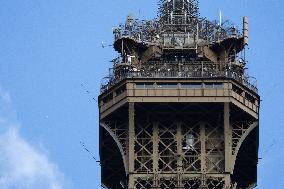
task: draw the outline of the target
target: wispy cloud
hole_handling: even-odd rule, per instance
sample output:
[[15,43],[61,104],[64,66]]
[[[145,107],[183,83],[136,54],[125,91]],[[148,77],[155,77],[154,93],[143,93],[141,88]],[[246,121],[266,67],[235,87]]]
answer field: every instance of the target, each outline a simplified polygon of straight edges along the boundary
[[47,155],[41,150],[35,148],[20,135],[20,124],[17,122],[15,114],[11,107],[11,98],[9,94],[0,88],[0,188],[3,189],[66,189],[66,182],[64,178],[64,174],[60,172],[56,164],[50,161]]

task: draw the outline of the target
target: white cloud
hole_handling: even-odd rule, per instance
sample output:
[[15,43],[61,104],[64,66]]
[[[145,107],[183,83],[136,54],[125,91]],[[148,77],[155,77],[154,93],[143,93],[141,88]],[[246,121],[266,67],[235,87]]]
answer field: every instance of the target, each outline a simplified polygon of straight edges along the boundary
[[57,166],[49,160],[46,154],[42,150],[38,150],[26,141],[19,133],[20,127],[15,118],[15,113],[11,109],[11,99],[9,94],[0,88],[0,189],[65,189],[65,183],[64,174],[60,172]]

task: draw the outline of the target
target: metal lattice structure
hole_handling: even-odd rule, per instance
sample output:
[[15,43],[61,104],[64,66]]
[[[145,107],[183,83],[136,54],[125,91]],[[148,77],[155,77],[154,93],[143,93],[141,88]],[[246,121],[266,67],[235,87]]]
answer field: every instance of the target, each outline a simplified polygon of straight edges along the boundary
[[126,23],[113,30],[115,39],[114,48],[120,55],[112,61],[113,65],[108,76],[103,79],[99,98],[100,118],[100,154],[102,170],[102,186],[109,189],[118,189],[122,188],[137,189],[250,189],[255,187],[257,182],[259,104],[260,100],[255,79],[246,73],[246,60],[243,52],[248,44],[248,18],[244,17],[243,33],[239,31],[235,26],[226,22],[209,21],[199,15],[198,0],[160,0],[157,18],[152,20],[138,20],[128,15]]

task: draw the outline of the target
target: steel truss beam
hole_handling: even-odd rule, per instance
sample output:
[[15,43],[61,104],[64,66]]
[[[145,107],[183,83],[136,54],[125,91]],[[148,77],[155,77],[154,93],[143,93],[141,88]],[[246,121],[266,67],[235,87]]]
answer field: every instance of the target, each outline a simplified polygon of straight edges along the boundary
[[[176,107],[171,104],[158,104],[150,106],[146,106],[139,104],[129,103],[128,114],[128,121],[110,121],[102,122],[101,126],[105,128],[116,142],[120,150],[128,176],[128,189],[169,188],[180,188],[197,189],[201,188],[212,189],[230,189],[234,187],[231,178],[238,152],[242,144],[251,131],[258,126],[257,122],[250,120],[232,120],[230,113],[230,104],[225,102],[223,106],[211,106],[210,109],[199,104]],[[199,114],[203,116],[196,116]]]

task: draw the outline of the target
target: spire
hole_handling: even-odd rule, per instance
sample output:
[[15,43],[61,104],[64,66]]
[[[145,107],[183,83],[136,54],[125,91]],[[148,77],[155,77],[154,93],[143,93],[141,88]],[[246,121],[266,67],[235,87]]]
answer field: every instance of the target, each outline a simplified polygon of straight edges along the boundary
[[198,0],[159,0],[159,10],[158,14],[160,18],[164,18],[162,19],[168,18],[172,19],[172,17],[179,16],[184,16],[184,15],[192,18],[196,18],[200,15],[199,14]]

